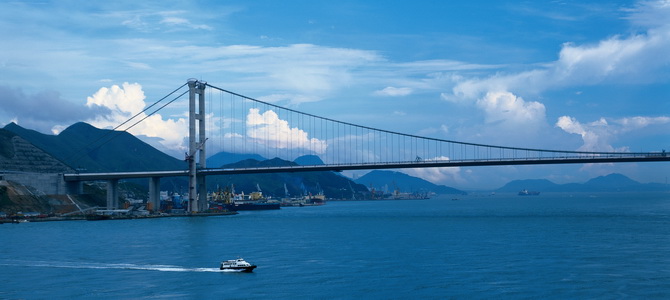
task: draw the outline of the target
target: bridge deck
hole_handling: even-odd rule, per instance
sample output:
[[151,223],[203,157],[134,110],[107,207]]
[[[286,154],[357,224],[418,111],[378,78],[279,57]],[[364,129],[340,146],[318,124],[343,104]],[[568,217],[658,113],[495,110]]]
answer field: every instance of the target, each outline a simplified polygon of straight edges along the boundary
[[[206,176],[217,175],[274,173],[299,172],[328,171],[386,169],[421,168],[444,167],[490,166],[511,165],[565,164],[594,163],[652,162],[670,161],[670,156],[659,153],[652,153],[643,155],[587,156],[583,156],[552,158],[485,159],[437,161],[430,161],[426,160],[401,162],[345,164],[332,164],[301,166],[290,166],[247,168],[221,168],[199,169],[197,174]],[[171,171],[129,172],[81,173],[64,174],[64,181],[84,181],[118,179],[161,177],[183,177],[188,176],[188,170],[176,170]]]

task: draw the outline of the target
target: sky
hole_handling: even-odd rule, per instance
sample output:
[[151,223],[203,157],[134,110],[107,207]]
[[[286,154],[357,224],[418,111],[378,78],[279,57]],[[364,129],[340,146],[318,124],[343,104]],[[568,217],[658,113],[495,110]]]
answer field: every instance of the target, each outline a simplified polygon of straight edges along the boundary
[[[200,1],[0,1],[0,127],[14,122],[26,128],[55,135],[73,123],[83,121],[103,129],[114,127],[194,77],[234,92],[312,114],[361,125],[435,138],[494,145],[565,150],[647,152],[670,148],[670,1]],[[557,183],[580,182],[616,171],[641,182],[666,182],[670,171],[669,163],[628,163],[620,164],[413,169],[403,171],[438,183],[465,189],[496,188],[513,179],[546,178]],[[168,153],[183,156],[187,119],[184,105],[157,113],[129,131]]]

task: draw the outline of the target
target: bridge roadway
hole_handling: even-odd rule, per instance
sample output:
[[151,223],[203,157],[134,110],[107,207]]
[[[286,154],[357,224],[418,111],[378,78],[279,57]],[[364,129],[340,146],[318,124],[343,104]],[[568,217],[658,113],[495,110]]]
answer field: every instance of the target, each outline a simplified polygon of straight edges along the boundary
[[[422,160],[402,162],[386,162],[347,164],[333,164],[298,166],[259,167],[253,168],[214,168],[198,169],[197,173],[204,176],[242,174],[328,171],[384,169],[421,168],[442,167],[492,166],[509,165],[567,164],[586,163],[611,163],[634,162],[657,162],[670,161],[670,156],[659,153],[643,153],[638,155],[580,156],[556,158],[532,158],[488,159],[456,160]],[[176,170],[174,171],[117,172],[95,173],[71,173],[63,175],[65,182],[140,178],[167,177],[179,177],[188,176],[188,170]]]

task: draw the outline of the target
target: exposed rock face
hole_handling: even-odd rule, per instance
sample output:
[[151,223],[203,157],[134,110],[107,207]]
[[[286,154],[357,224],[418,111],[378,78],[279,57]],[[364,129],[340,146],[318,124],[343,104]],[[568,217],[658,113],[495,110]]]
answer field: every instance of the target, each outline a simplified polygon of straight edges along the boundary
[[9,131],[0,129],[0,171],[30,172],[41,173],[56,173],[73,172],[74,170],[44,151],[33,145],[24,139]]
[[45,193],[55,193],[60,184],[59,173],[74,172],[71,168],[39,148],[8,130],[0,129],[0,211],[8,213],[15,213],[21,211],[48,213],[72,211],[74,206],[71,200],[66,201],[46,196]]
[[101,205],[95,201],[98,200],[89,195],[53,195],[47,196],[33,188],[12,181],[0,180],[0,211],[10,215],[20,212],[37,212],[42,214],[65,213],[75,212],[81,209],[86,209],[95,206]]

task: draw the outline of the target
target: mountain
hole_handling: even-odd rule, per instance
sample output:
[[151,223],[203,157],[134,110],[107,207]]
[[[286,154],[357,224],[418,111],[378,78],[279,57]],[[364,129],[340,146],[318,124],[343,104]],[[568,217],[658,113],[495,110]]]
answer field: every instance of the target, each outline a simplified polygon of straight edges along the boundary
[[605,176],[599,176],[588,181],[583,185],[594,189],[603,190],[619,190],[623,189],[625,190],[638,188],[641,184],[621,174],[615,173]]
[[304,155],[295,159],[294,162],[299,165],[305,166],[312,165],[324,165],[324,162],[318,156],[314,155]]
[[615,173],[594,178],[584,183],[579,183],[557,184],[545,179],[533,180],[517,180],[509,182],[504,186],[496,190],[496,192],[517,192],[524,189],[532,191],[547,192],[631,192],[654,191],[666,191],[670,189],[667,185],[656,183],[651,183],[643,184],[633,180],[621,174]]
[[[48,135],[24,128],[12,122],[3,129],[0,138],[0,162],[11,162],[15,147],[4,146],[15,140],[24,141],[38,151],[43,152],[45,157],[50,155],[54,157],[53,161],[61,161],[64,168],[68,165],[90,172],[181,170],[188,168],[186,163],[159,151],[130,134],[123,132],[99,129],[85,123],[76,123],[57,135]],[[224,187],[234,183],[237,190],[248,193],[256,190],[258,184],[266,194],[280,197],[284,196],[284,183],[292,196],[296,196],[310,193],[315,194],[321,191],[329,198],[351,198],[353,189],[359,194],[358,198],[367,193],[367,189],[334,172],[300,172],[296,173],[285,173],[214,176],[208,177],[208,187],[212,190],[219,186]],[[222,152],[208,158],[208,167],[256,167],[298,165],[295,163],[277,158],[268,160],[257,154],[238,154]],[[183,192],[188,185],[184,178],[166,178],[161,181],[161,189]],[[303,162],[307,160],[313,163],[322,163],[318,157],[302,157]]]
[[524,180],[515,180],[508,183],[502,187],[496,190],[496,192],[512,192],[516,193],[522,190],[541,191],[555,191],[559,189],[559,185],[545,179],[528,179]]
[[218,153],[207,158],[206,163],[208,168],[218,168],[224,165],[230,164],[249,159],[253,159],[259,161],[267,160],[265,158],[257,154],[245,154],[225,152],[222,151]]
[[[316,194],[322,191],[329,198],[351,199],[352,195],[352,188],[357,194],[356,198],[360,199],[368,193],[367,188],[363,185],[357,184],[349,179],[334,172],[326,171],[313,172],[272,173],[264,174],[246,174],[226,175],[208,176],[207,181],[208,189],[213,190],[218,187],[222,188],[234,185],[236,193],[243,192],[247,193],[256,191],[259,186],[264,194],[276,197],[286,197],[284,187],[285,185],[290,197],[299,196],[311,193]],[[277,158],[260,161],[253,159],[249,159],[222,166],[222,168],[244,168],[263,167],[296,166],[296,163]]]
[[4,129],[0,129],[0,170],[27,172],[50,173],[55,173],[72,172],[75,171],[48,153],[39,148],[12,132]]
[[370,172],[354,181],[358,183],[367,186],[371,186],[378,190],[383,190],[386,186],[391,193],[396,188],[403,192],[433,192],[439,194],[463,194],[464,192],[460,190],[442,185],[436,185],[420,178],[411,176],[400,172],[375,170]]
[[14,133],[73,168],[84,169],[88,172],[123,171],[149,171],[186,169],[188,165],[183,161],[175,158],[157,150],[129,133],[121,131],[115,131],[96,128],[86,123],[80,122],[69,127],[57,135],[48,135],[24,128],[12,122],[3,128]]

